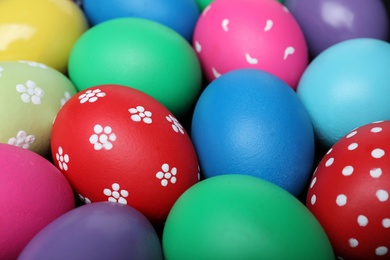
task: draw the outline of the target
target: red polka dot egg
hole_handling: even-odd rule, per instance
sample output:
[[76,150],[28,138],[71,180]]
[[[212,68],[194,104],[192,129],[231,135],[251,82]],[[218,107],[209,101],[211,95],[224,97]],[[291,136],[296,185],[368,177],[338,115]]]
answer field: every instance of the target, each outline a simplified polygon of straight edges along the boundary
[[342,138],[325,154],[313,175],[307,197],[306,204],[310,211],[316,216],[328,235],[338,259],[389,259],[390,255],[390,201],[389,197],[390,187],[390,166],[389,162],[390,150],[390,121],[382,121],[364,125],[353,130]]
[[53,161],[67,178],[75,191],[87,203],[101,201],[110,201],[130,205],[140,211],[154,224],[162,224],[177,198],[187,189],[199,180],[199,173],[197,157],[191,141],[184,128],[168,109],[149,95],[133,88],[116,85],[99,85],[80,92],[69,100],[59,112],[53,125],[51,144]]

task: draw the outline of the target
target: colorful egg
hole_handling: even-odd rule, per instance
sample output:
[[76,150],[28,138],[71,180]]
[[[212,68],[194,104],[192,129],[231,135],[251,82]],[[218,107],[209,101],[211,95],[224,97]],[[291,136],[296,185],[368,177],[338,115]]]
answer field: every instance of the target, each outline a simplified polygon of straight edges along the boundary
[[204,9],[195,27],[193,45],[201,62],[202,67],[207,79],[211,81],[223,74],[234,69],[247,68],[261,69],[281,78],[291,87],[295,89],[302,74],[308,64],[308,52],[306,42],[302,31],[297,22],[285,6],[276,1],[262,0],[218,0],[213,2]]
[[62,106],[70,97],[76,93],[76,89],[70,80],[60,72],[52,68],[40,63],[29,61],[16,61],[12,62],[0,62],[0,123],[1,127],[0,136],[0,142],[18,146],[35,152],[43,156],[50,156],[50,138],[53,122],[58,112]]
[[162,251],[160,242],[156,232],[150,222],[138,211],[129,206],[110,202],[98,202],[81,206],[61,216],[49,224],[32,239],[24,249],[18,259],[22,260],[33,259],[93,259],[95,260],[114,259],[118,260],[123,259],[162,259]]
[[71,53],[69,63],[69,76],[79,91],[91,87],[103,84],[116,84],[128,86],[142,91],[156,99],[170,110],[175,116],[179,117],[187,112],[194,104],[200,92],[202,81],[202,71],[196,55],[190,44],[175,31],[159,23],[150,20],[139,18],[118,18],[98,24],[86,32],[76,43]]
[[370,38],[359,38],[344,41],[330,47],[315,58],[304,72],[297,88],[297,92],[312,120],[318,144],[328,149],[352,129],[371,122],[390,119],[390,103],[388,98],[390,94],[390,75],[388,71],[390,64],[390,43]]
[[55,164],[67,178],[77,194],[86,202],[111,201],[131,205],[147,217],[154,224],[162,224],[176,199],[187,189],[198,181],[198,164],[197,157],[191,141],[184,128],[167,108],[150,96],[138,90],[126,86],[112,85],[100,85],[80,92],[69,100],[59,112],[54,123],[51,139],[52,156]]
[[337,257],[341,259],[388,259],[390,255],[390,202],[389,198],[390,188],[390,168],[389,164],[390,144],[390,121],[382,121],[364,125],[350,132],[339,140],[322,159],[312,178],[310,187],[308,191],[306,204],[308,208],[316,217],[324,228],[329,237]]
[[71,1],[63,0],[2,0],[0,3],[0,61],[8,61],[27,60],[42,63],[54,68],[64,73],[66,72],[68,59],[71,49],[78,38],[87,30],[88,26],[85,16],[79,7]]
[[66,179],[56,167],[46,159],[31,151],[18,147],[6,144],[0,144],[0,235],[0,259],[16,259],[28,242],[42,229],[52,221],[63,214],[74,208],[75,204],[73,191]]
[[162,240],[164,256],[166,260],[187,259],[189,255],[194,259],[326,259],[333,260],[334,256],[332,248],[325,232],[317,220],[304,205],[293,196],[279,187],[271,183],[252,176],[236,175],[224,175],[203,180],[189,189],[177,200],[168,216],[163,232]]
[[199,15],[199,10],[195,0],[172,0],[168,1],[162,0],[145,0],[129,1],[113,0],[109,1],[101,0],[83,0],[83,9],[86,16],[91,25],[93,26],[102,22],[117,18],[128,17],[135,17],[149,19],[162,24],[174,30],[187,40],[191,41],[194,28]]
[[305,36],[311,56],[314,57],[329,47],[342,41],[355,38],[373,38],[387,41],[389,34],[389,19],[384,3],[387,1],[377,0],[366,1],[346,0],[339,1],[329,0],[285,0],[285,5],[295,17],[299,24]]
[[197,153],[204,178],[228,173],[245,174],[265,179],[287,190],[296,196],[302,192],[312,173],[315,146],[313,129],[310,118],[298,96],[286,83],[277,77],[267,72],[254,69],[240,69],[227,73],[210,83],[202,93],[195,107],[192,122],[191,137]]

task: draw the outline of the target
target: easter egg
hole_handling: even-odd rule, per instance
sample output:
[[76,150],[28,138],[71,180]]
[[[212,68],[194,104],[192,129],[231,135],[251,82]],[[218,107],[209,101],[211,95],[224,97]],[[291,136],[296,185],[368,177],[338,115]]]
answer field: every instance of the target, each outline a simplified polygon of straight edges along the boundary
[[285,0],[285,5],[295,17],[304,33],[311,56],[314,57],[329,47],[342,41],[355,38],[373,38],[383,40],[387,40],[389,35],[389,26],[388,15],[384,3],[386,1],[378,0],[367,1],[345,0],[334,1],[330,0]]
[[370,38],[359,38],[344,41],[330,47],[315,58],[305,71],[298,85],[297,92],[312,120],[318,144],[328,149],[352,129],[374,121],[390,119],[390,103],[387,97],[390,95],[390,75],[388,71],[390,64],[390,43]]
[[261,0],[216,0],[206,7],[199,18],[194,30],[193,44],[206,77],[210,81],[231,70],[243,68],[254,68],[264,70],[282,79],[291,87],[295,89],[302,74],[308,64],[308,52],[306,42],[302,31],[297,22],[287,8],[277,1]]
[[12,61],[10,62],[0,62],[0,126],[1,124],[0,139],[0,143],[6,143],[28,149],[44,156],[50,156],[50,138],[53,121],[61,107],[70,97],[76,93],[76,89],[70,80],[60,72],[52,68],[40,63],[29,61]]
[[112,85],[101,85],[79,92],[68,101],[59,112],[54,123],[51,138],[52,157],[55,164],[67,178],[75,191],[86,202],[111,201],[129,205],[134,207],[147,217],[156,226],[163,222],[176,199],[187,189],[198,181],[198,163],[196,154],[190,138],[181,124],[163,105],[150,96],[138,90],[126,86]]
[[0,144],[0,235],[0,259],[16,259],[19,254],[30,240],[34,236],[42,229],[52,221],[63,214],[74,208],[75,204],[73,192],[67,180],[55,166],[47,160],[34,152],[18,147],[6,144]]
[[63,0],[2,0],[0,3],[0,61],[8,61],[27,60],[42,63],[54,68],[64,73],[66,72],[67,68],[68,59],[71,49],[78,38],[87,30],[88,26],[85,16],[79,7],[71,1]]
[[218,175],[229,173],[247,174],[265,179],[282,187],[295,195],[300,194],[311,175],[314,157],[314,136],[311,122],[307,112],[295,92],[283,81],[270,73],[254,69],[239,69],[227,73],[210,83],[202,93],[195,107],[192,120],[191,137],[198,156],[203,176],[207,178]]
[[88,20],[92,26],[111,19],[126,17],[135,17],[149,19],[169,27],[179,33],[183,37],[189,41],[191,40],[194,28],[199,15],[199,10],[195,0],[173,0],[169,1],[159,0],[147,0],[129,1],[113,0],[109,1],[101,0],[83,0],[83,10]]
[[52,222],[43,229],[30,241],[21,254],[18,259],[22,260],[33,259],[93,259],[97,260],[110,259],[162,259],[162,251],[160,242],[156,232],[150,222],[138,211],[129,206],[110,202],[97,202],[90,204],[81,206],[66,213]]
[[168,216],[163,232],[162,242],[164,255],[166,260],[185,259],[189,256],[193,259],[334,259],[333,251],[326,234],[317,220],[303,204],[293,196],[279,187],[271,183],[252,176],[238,175],[233,174],[214,177],[202,181],[188,189],[176,202]]
[[389,198],[390,186],[390,167],[388,162],[390,146],[390,121],[381,121],[364,125],[353,130],[340,139],[322,158],[312,178],[310,187],[308,191],[306,203],[307,207],[317,218],[327,233],[337,256],[341,259],[388,259],[390,255],[390,235],[389,231],[390,225],[390,202]]
[[173,30],[161,24],[150,20],[139,18],[117,18],[96,25],[79,38],[71,52],[69,62],[69,76],[79,91],[87,88],[102,84],[117,84],[132,87],[144,92],[156,99],[179,117],[187,112],[193,106],[200,91],[202,80],[202,74],[200,65],[194,50],[186,40]]

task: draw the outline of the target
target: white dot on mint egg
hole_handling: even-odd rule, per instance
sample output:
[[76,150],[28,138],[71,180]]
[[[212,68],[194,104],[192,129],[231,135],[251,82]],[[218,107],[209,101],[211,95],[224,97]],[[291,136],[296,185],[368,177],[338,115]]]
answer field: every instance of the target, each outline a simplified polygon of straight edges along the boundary
[[375,251],[376,255],[381,256],[386,255],[388,251],[388,248],[384,246],[379,246],[381,247],[377,247]]
[[382,220],[382,224],[384,228],[390,228],[390,218],[386,218]]
[[367,226],[368,222],[368,218],[367,217],[363,215],[359,215],[357,219],[357,223],[358,221],[359,226],[363,227]]
[[333,156],[332,158],[330,158],[326,161],[325,166],[328,167],[332,165],[334,161],[334,160]]
[[316,195],[313,195],[311,198],[311,203],[313,206],[316,202]]
[[343,168],[342,173],[344,176],[348,176],[352,175],[352,174],[354,170],[355,169],[351,166],[347,166]]
[[317,180],[317,179],[315,176],[311,182],[310,187],[310,188],[314,188],[313,187],[315,184]]
[[348,240],[350,247],[354,247],[353,248],[358,246],[359,244],[358,240],[354,238],[351,238]]
[[346,138],[350,138],[357,134],[357,131],[353,131],[347,135]]
[[384,202],[388,200],[389,196],[388,192],[384,190],[379,190],[376,192],[376,196],[377,198],[380,202]]
[[382,131],[382,128],[380,127],[375,127],[371,129],[371,132],[374,133],[378,133]]
[[348,146],[348,150],[352,150],[351,151],[356,149],[358,146],[358,144],[357,143],[353,143]]
[[372,178],[379,178],[382,174],[382,169],[380,168],[374,168],[370,170],[370,174]]
[[347,196],[343,194],[341,194],[337,196],[336,200],[336,204],[339,206],[345,206],[347,202]]
[[371,153],[372,157],[378,159],[384,156],[385,152],[385,151],[379,148],[374,149]]

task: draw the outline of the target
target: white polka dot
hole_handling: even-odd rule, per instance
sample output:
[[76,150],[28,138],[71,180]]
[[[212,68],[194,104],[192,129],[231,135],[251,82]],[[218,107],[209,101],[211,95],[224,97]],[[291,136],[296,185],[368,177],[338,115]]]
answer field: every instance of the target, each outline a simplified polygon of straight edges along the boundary
[[333,148],[330,148],[327,152],[326,154],[330,154],[332,152]]
[[379,246],[381,247],[377,247],[375,251],[376,255],[381,256],[386,255],[388,251],[388,248],[384,246]]
[[372,157],[378,159],[384,156],[385,152],[385,151],[379,148],[375,149],[371,152]]
[[388,200],[389,196],[388,192],[384,190],[378,190],[376,193],[376,197],[377,197],[379,201],[384,202]]
[[347,202],[347,198],[346,195],[342,194],[341,194],[337,196],[336,200],[336,204],[339,206],[345,206]]
[[382,175],[382,171],[381,168],[374,168],[370,170],[370,174],[372,178],[378,178]]
[[310,187],[310,188],[314,188],[313,187],[315,184],[317,180],[317,179],[315,176],[311,182]]
[[313,195],[311,198],[311,203],[313,206],[316,202],[316,195]]
[[355,150],[358,146],[358,144],[357,143],[353,143],[348,146],[348,150]]
[[367,217],[363,215],[359,215],[357,219],[357,223],[358,221],[359,226],[363,227],[367,226],[368,222],[368,218]]
[[352,174],[354,170],[355,169],[351,166],[347,166],[343,168],[342,173],[344,176],[348,176],[352,175]]
[[333,164],[334,160],[334,158],[330,158],[326,161],[325,166],[327,167],[331,166]]
[[384,228],[390,228],[390,218],[386,218],[382,220],[382,224]]
[[380,127],[375,127],[371,129],[371,132],[374,133],[378,133],[382,131],[382,128]]
[[372,122],[372,124],[375,124],[384,122],[385,121],[382,120],[378,121]]
[[359,244],[358,240],[354,238],[351,238],[348,240],[350,247],[354,247],[353,248],[358,246]]
[[347,135],[346,138],[350,138],[357,134],[357,131],[353,131]]

